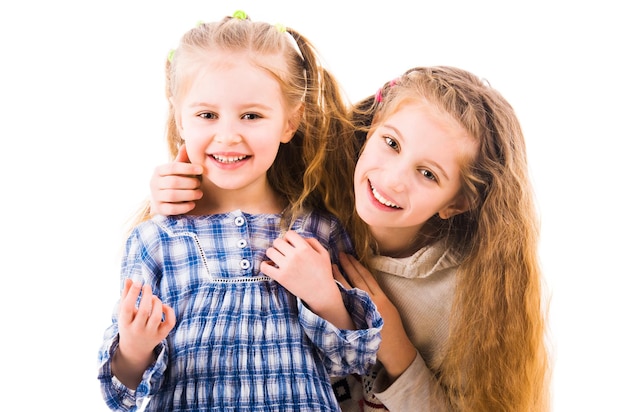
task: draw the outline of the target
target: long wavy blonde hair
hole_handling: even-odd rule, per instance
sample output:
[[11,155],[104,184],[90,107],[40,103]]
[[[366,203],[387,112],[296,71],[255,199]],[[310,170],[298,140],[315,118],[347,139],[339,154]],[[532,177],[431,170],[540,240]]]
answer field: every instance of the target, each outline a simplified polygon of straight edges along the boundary
[[[274,163],[268,171],[268,180],[276,192],[287,200],[289,206],[286,211],[284,222],[288,225],[291,218],[295,217],[304,209],[312,208],[326,210],[336,215],[345,225],[351,217],[351,208],[344,206],[353,203],[352,174],[354,167],[355,142],[352,137],[353,129],[348,114],[348,105],[343,91],[333,75],[323,65],[316,49],[309,40],[292,28],[252,20],[244,14],[237,17],[226,17],[220,21],[200,24],[183,35],[178,46],[166,62],[166,82],[165,93],[169,103],[169,111],[166,126],[166,139],[171,161],[175,158],[183,141],[176,126],[174,108],[171,101],[187,91],[193,77],[202,67],[205,62],[205,57],[215,50],[238,52],[246,52],[255,64],[272,75],[279,83],[287,105],[294,107],[301,103],[302,111],[299,126],[293,138],[289,143],[281,145]],[[150,217],[150,203],[145,202],[134,221],[134,225]]]
[[[547,348],[546,319],[547,307],[543,289],[543,280],[538,255],[539,221],[529,176],[524,138],[520,124],[511,105],[487,83],[467,71],[451,67],[417,67],[382,87],[377,96],[371,96],[355,105],[353,116],[362,142],[370,129],[408,100],[425,100],[456,120],[478,144],[478,155],[462,167],[462,192],[469,200],[470,210],[445,221],[434,215],[427,224],[428,238],[421,242],[445,241],[461,259],[452,311],[450,336],[441,369],[434,372],[449,395],[452,409],[466,411],[544,411],[549,409],[550,362]],[[353,227],[354,239],[365,261],[375,249],[375,244],[363,222],[356,222]]]

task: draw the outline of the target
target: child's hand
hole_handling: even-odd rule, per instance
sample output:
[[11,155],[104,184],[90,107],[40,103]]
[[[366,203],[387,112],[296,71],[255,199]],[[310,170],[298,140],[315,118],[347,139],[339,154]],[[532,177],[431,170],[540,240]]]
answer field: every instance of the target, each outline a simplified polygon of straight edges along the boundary
[[368,293],[375,304],[384,322],[381,334],[382,341],[377,356],[386,369],[388,375],[393,379],[401,375],[412,363],[417,353],[405,330],[399,313],[394,304],[390,301],[373,276],[355,257],[341,253],[340,258],[341,265],[348,279],[344,277],[336,266],[332,267],[334,276],[347,290],[353,287],[363,290]]
[[[119,330],[119,345],[113,360],[113,371],[120,381],[131,388],[139,383],[144,370],[154,361],[153,349],[165,338],[175,325],[176,321],[173,309],[169,306],[162,303],[160,299],[152,294],[151,287],[126,279],[119,306],[118,326]],[[136,303],[141,291],[142,295],[141,300],[137,308]]]
[[338,287],[333,277],[330,256],[328,252],[317,239],[309,238],[305,239],[295,231],[288,231],[284,237],[275,240],[272,247],[267,249],[266,255],[273,262],[262,262],[261,271],[278,282],[293,294],[303,300],[313,312],[342,329],[350,329],[354,328],[352,321],[346,310]]
[[330,284],[335,289],[329,253],[316,239],[306,239],[294,231],[288,231],[284,237],[276,239],[273,244],[266,252],[267,257],[271,259],[274,265],[268,262],[262,262],[261,271],[277,281],[295,295],[308,302],[307,297],[314,296],[319,288]]
[[151,208],[153,214],[170,215],[184,214],[194,209],[196,200],[199,200],[202,196],[202,192],[200,188],[201,176],[203,172],[202,166],[191,164],[188,157],[185,146],[182,145],[174,162],[168,163],[157,167],[154,172],[150,182],[151,196]]

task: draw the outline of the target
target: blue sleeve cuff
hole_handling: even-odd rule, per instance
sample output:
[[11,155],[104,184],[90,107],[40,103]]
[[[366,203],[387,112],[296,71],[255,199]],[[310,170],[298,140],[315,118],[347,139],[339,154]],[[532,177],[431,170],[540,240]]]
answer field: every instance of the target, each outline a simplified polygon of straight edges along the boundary
[[367,293],[359,289],[351,289],[347,290],[337,282],[341,292],[344,304],[355,325],[355,330],[340,329],[314,313],[298,298],[300,322],[306,334],[320,351],[323,357],[324,365],[331,376],[342,376],[353,373],[364,374],[376,362],[376,356],[381,340],[380,332],[382,328],[383,321],[373,302]]
[[119,345],[119,335],[115,335],[112,339],[105,343],[99,353],[99,368],[98,377],[103,397],[107,405],[112,410],[122,412],[138,410],[145,401],[159,389],[166,368],[168,355],[167,346],[164,342],[158,345],[155,349],[157,356],[156,361],[146,369],[136,390],[129,389],[112,374],[111,367],[112,358]]

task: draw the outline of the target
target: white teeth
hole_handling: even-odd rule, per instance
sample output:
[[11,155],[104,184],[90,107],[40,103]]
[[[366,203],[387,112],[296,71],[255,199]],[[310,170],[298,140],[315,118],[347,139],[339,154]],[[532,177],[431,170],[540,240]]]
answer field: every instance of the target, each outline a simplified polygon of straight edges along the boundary
[[386,199],[378,192],[376,190],[373,186],[370,185],[370,187],[374,196],[380,203],[393,208],[400,208],[399,206]]
[[233,163],[241,160],[246,158],[248,156],[228,156],[212,155],[214,159],[222,163]]

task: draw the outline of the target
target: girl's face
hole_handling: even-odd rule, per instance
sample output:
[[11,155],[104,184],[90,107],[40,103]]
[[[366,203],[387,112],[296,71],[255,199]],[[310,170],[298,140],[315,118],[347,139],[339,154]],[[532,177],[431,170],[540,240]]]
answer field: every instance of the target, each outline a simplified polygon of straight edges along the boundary
[[246,54],[211,53],[210,59],[198,72],[186,94],[175,101],[177,126],[185,143],[190,162],[203,165],[205,172],[203,183],[209,193],[221,190],[238,191],[247,201],[254,202],[267,195],[266,173],[274,161],[281,143],[286,143],[290,141],[297,127],[297,118],[293,117],[299,108],[287,109],[279,83],[267,72],[251,64]]
[[467,203],[460,194],[461,182],[461,162],[473,156],[477,150],[474,142],[457,122],[426,102],[406,102],[394,113],[372,130],[356,166],[354,181],[357,213],[369,226],[379,244],[390,242],[399,244],[413,241],[423,224],[436,213],[445,219],[467,210]]

